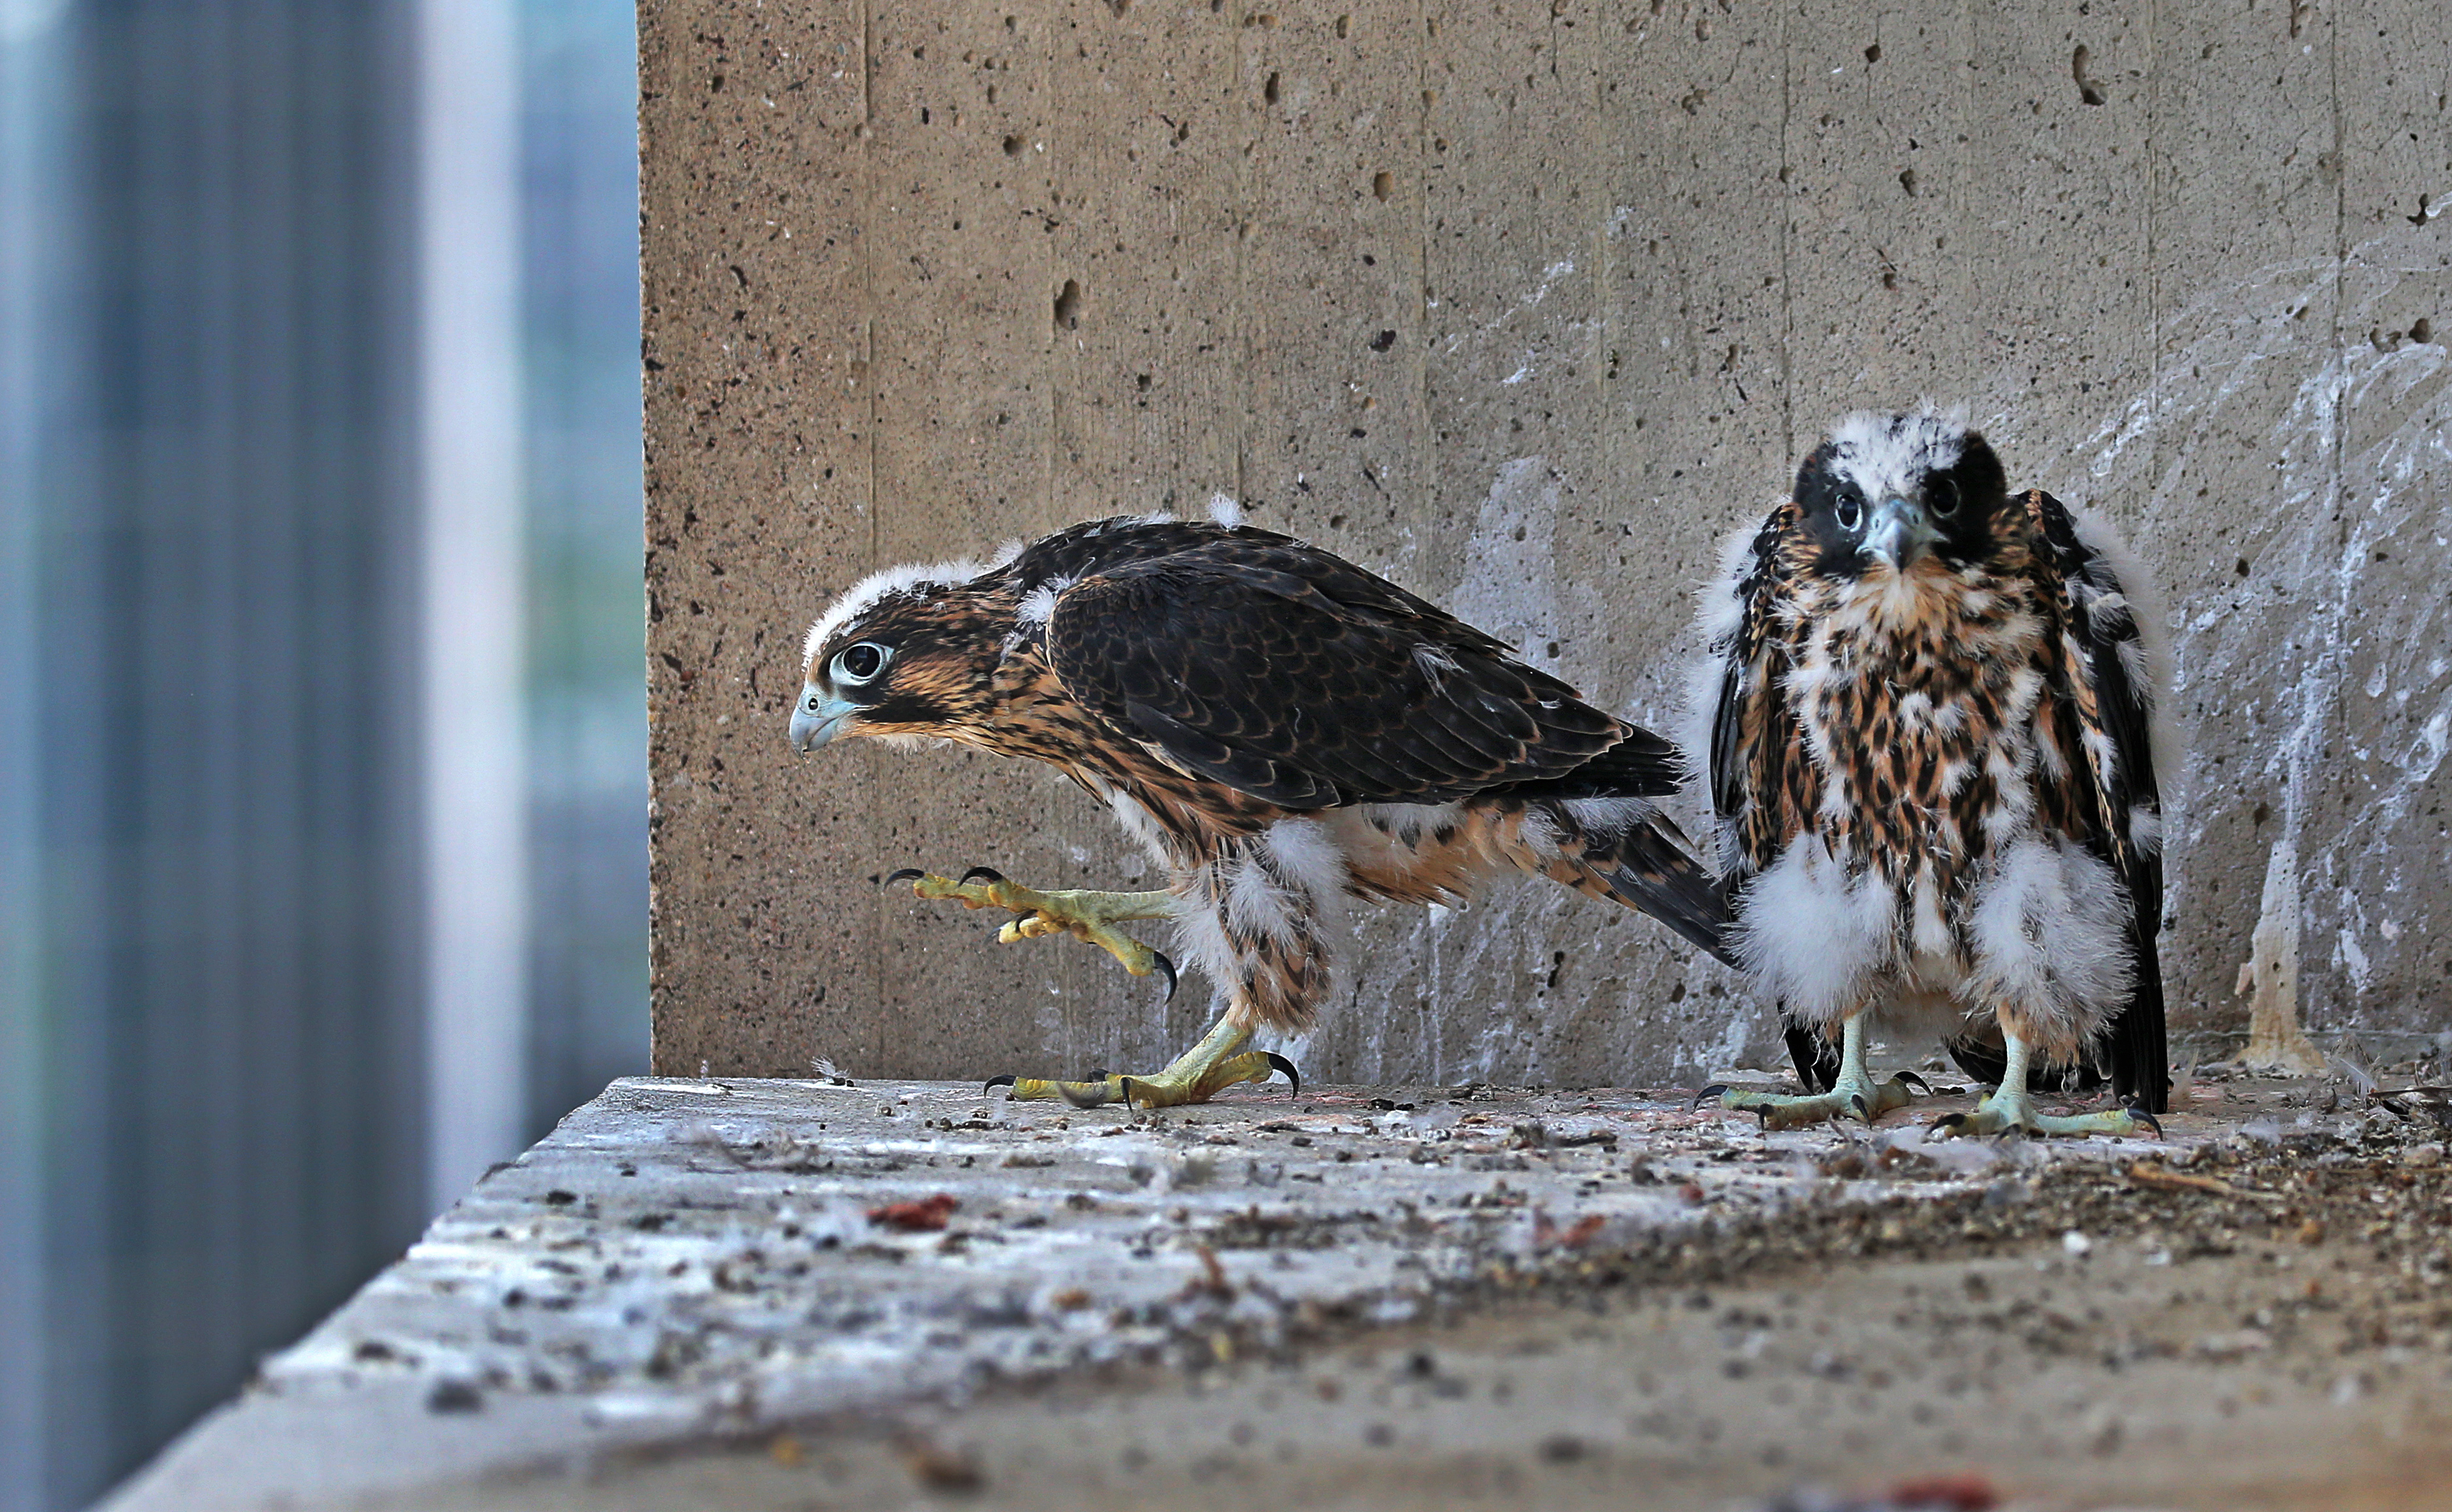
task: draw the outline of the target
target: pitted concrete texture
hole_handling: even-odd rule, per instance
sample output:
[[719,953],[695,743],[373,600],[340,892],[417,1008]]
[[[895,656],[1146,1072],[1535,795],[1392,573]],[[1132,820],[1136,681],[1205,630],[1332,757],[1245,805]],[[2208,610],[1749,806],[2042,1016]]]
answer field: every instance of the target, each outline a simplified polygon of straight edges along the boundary
[[[1922,1143],[1927,1118],[1968,1102],[1947,1094],[1874,1131],[1761,1132],[1748,1117],[1689,1110],[1683,1093],[1444,1089],[1240,1091],[1209,1106],[1152,1115],[1013,1103],[943,1084],[623,1080],[436,1222],[420,1244],[113,1499],[116,1512],[440,1505],[806,1505],[891,1469],[857,1504],[961,1479],[959,1462],[930,1467],[931,1435],[1001,1401],[1059,1402],[1077,1385],[1143,1369],[1265,1388],[1270,1375],[1385,1330],[1473,1317],[1513,1297],[1686,1299],[1697,1287],[1791,1280],[1781,1325],[1721,1321],[1752,1338],[1735,1365],[1674,1340],[1639,1370],[1690,1438],[1718,1373],[1735,1380],[1767,1349],[1836,1382],[1794,1326],[1843,1267],[1891,1262],[1999,1260],[2041,1238],[2071,1262],[2117,1236],[2126,1273],[2275,1242],[2335,1247],[2407,1290],[2354,1308],[2353,1353],[2315,1389],[2441,1389],[2445,1167],[2433,1126],[2343,1106],[2339,1090],[2257,1082],[2198,1084],[2161,1141]],[[2234,1363],[2290,1341],[2298,1315],[2220,1319],[2204,1307],[2153,1330],[2103,1323],[2083,1270],[2054,1309],[2010,1308],[2013,1322],[2088,1360],[2152,1360],[2174,1348]],[[748,1489],[690,1499],[643,1467],[771,1443],[779,1432],[834,1443],[866,1468],[799,1485],[797,1502]],[[1471,1431],[1524,1440],[1593,1431],[1579,1416],[1520,1413],[1481,1392],[1493,1419]],[[1374,1448],[1355,1411],[1394,1432],[1358,1398],[1337,1431]],[[1936,1401],[1962,1395],[1899,1366],[1897,1379]],[[1109,1434],[1102,1468],[1128,1446]]]
[[[1131,886],[1146,868],[1085,799],[1046,771],[973,755],[842,748],[797,760],[783,744],[802,631],[835,593],[878,565],[971,555],[1081,518],[1239,496],[1255,522],[1310,537],[1490,627],[1612,708],[1657,728],[1676,722],[1689,600],[1723,533],[1765,508],[1838,414],[1930,399],[1968,406],[2023,484],[2100,508],[2125,528],[2168,591],[2193,752],[2174,824],[2165,968],[2181,1030],[2236,1031],[2238,972],[2262,913],[2284,925],[2311,1027],[2441,1032],[2452,982],[2451,746],[2452,403],[2443,332],[2452,328],[2452,21],[2437,0],[2225,7],[1731,5],[1716,0],[1482,7],[1092,1],[868,5],[646,0],[641,5],[656,1068],[670,1074],[804,1074],[819,1054],[886,1075],[1161,1065],[1204,1025],[1201,992],[1162,1012],[1096,953],[1054,945],[984,950],[979,920],[872,888],[893,867],[990,864],[1034,885]],[[1458,915],[1357,910],[1335,998],[1303,1058],[1323,1078],[1576,1085],[1686,1080],[1735,1051],[1776,1061],[1770,1011],[1652,925],[1540,884]]]

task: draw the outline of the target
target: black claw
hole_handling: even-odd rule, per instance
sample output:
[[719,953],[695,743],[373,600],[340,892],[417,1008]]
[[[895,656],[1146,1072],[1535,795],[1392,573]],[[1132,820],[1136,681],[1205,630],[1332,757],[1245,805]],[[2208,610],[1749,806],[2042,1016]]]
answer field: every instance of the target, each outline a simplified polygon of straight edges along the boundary
[[880,886],[891,886],[901,881],[923,879],[927,874],[923,870],[913,868],[898,869],[883,878]]
[[[1056,1084],[1060,1094],[1074,1108],[1083,1109],[1095,1109],[1105,1105],[1108,1101],[1102,1087],[1097,1094],[1086,1099],[1075,1092],[1072,1084],[1059,1081]],[[1131,1081],[1125,1077],[1122,1081],[1127,1104],[1129,1107]]]
[[1177,968],[1170,958],[1162,952],[1151,951],[1154,967],[1165,976],[1168,988],[1165,1002],[1171,1005],[1177,994],[1179,985]]
[[1284,1074],[1292,1085],[1291,1096],[1298,1098],[1301,1085],[1300,1073],[1295,1064],[1289,1059],[1275,1052],[1264,1052],[1266,1058],[1274,1070]]
[[1695,1095],[1692,1103],[1690,1107],[1690,1113],[1698,1109],[1706,1100],[1717,1095],[1725,1095],[1730,1089],[1725,1084],[1712,1084],[1702,1089]]
[[1942,1116],[1929,1127],[1933,1129],[1954,1129],[1970,1122],[1968,1115],[1961,1112],[1952,1112]]
[[1917,1073],[1908,1070],[1901,1070],[1894,1074],[1893,1080],[1908,1083],[1928,1095],[1931,1095],[1931,1089],[1928,1083]]
[[983,1085],[983,1093],[999,1087],[1015,1087],[1017,1079],[1014,1075],[1007,1074],[990,1078]]
[[958,885],[968,885],[976,879],[992,884],[1004,882],[1008,879],[1000,873],[992,868],[981,866],[975,866],[964,872],[959,879]]
[[1869,1106],[1862,1093],[1851,1094],[1851,1105],[1866,1121],[1870,1122],[1870,1112]]
[[2126,1106],[2126,1109],[2132,1118],[2151,1129],[2158,1138],[2163,1137],[2164,1131],[2159,1120],[2140,1103],[2132,1102]]

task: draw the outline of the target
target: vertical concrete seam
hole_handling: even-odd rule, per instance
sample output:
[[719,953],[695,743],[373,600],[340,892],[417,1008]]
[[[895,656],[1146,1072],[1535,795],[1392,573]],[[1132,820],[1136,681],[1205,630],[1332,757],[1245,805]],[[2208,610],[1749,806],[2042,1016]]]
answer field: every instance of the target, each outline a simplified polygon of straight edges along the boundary
[[[881,414],[876,317],[878,306],[873,247],[877,230],[873,102],[874,35],[870,0],[855,0],[858,16],[860,123],[852,134],[857,176],[858,265],[861,290],[860,337],[861,408],[864,415],[866,562],[872,571],[881,565],[880,495],[878,485]],[[887,920],[888,890],[876,889],[868,911],[866,985],[873,1001],[882,1002],[887,951],[893,929]],[[858,823],[864,851],[871,856],[880,854],[880,817],[875,804],[861,804]],[[873,1056],[880,1049],[872,1039],[844,1048],[854,1053]]]
[[1232,252],[1232,298],[1228,310],[1230,361],[1235,370],[1231,465],[1233,470],[1232,496],[1239,503],[1248,502],[1246,451],[1253,397],[1249,379],[1253,364],[1247,343],[1245,254],[1248,167],[1256,139],[1240,129],[1245,110],[1243,51],[1235,16],[1220,10],[1229,40],[1226,106],[1229,122],[1236,126],[1227,227]]
[[2328,69],[2332,135],[2332,163],[2336,193],[2335,246],[2332,308],[2329,321],[2330,344],[2325,362],[2339,374],[2329,405],[2330,456],[2328,467],[2332,501],[2337,511],[2343,506],[2349,399],[2351,381],[2347,363],[2336,361],[2343,346],[2343,320],[2346,300],[2347,212],[2346,140],[2341,101],[2339,13],[2327,11]]
[[[1612,177],[1603,167],[1603,154],[1597,151],[1585,154],[1586,171],[1592,181],[1594,243],[1591,260],[1593,319],[1593,335],[1588,352],[1596,400],[1605,397],[1611,333],[1611,228],[1613,222],[1613,195],[1606,192]],[[1603,98],[1598,26],[1590,30],[1594,46],[1587,70],[1590,88],[1588,108],[1591,120],[1602,121]]]
[[2162,411],[2161,309],[2158,217],[2162,185],[2159,128],[2159,0],[2148,0],[2146,20],[2146,114],[2145,148],[2147,168],[2145,228],[2149,344],[2146,359],[2146,425],[2150,462],[2146,494],[2148,503],[2162,477],[2165,443],[2159,425]]
[[[1953,230],[1964,237],[1970,187],[1975,172],[1973,145],[1980,128],[1981,89],[1976,60],[1983,56],[1978,47],[1975,17],[1970,0],[1960,0],[1960,28],[1968,67],[1954,70],[1960,81],[1960,152],[1949,193]],[[1966,309],[1981,310],[1984,306],[1977,294],[1977,282],[1973,265],[1962,245],[1959,255],[1949,261],[1956,273],[1956,295]],[[1987,325],[1980,322],[1975,328],[1980,341]]]
[[[1041,432],[1041,509],[1051,513],[1040,518],[1050,519],[1059,493],[1057,481],[1058,355],[1064,333],[1057,321],[1055,299],[1063,287],[1055,277],[1062,269],[1058,245],[1061,239],[1051,233],[1039,240],[1047,254],[1038,285],[1049,316],[1049,339],[1042,349],[1044,364],[1040,374],[1042,422]],[[1045,39],[1040,56],[1043,74],[1039,97],[1044,105],[1052,105],[1058,70],[1054,6],[1041,9],[1039,16]],[[1042,150],[1045,160],[1040,168],[1048,190],[1048,214],[1054,219],[1061,206],[1058,189],[1058,153]],[[1048,141],[1061,141],[1051,128],[1044,133]]]
[[856,0],[860,44],[859,82],[862,128],[873,128],[873,90],[874,43],[872,8],[867,0]]
[[1793,361],[1792,257],[1793,185],[1790,135],[1792,108],[1791,60],[1790,54],[1789,6],[1780,7],[1779,50],[1781,78],[1778,183],[1780,187],[1779,251],[1781,292],[1780,368],[1782,383],[1782,468],[1795,461]]
[[876,233],[873,104],[874,34],[870,0],[856,0],[860,40],[859,78],[860,123],[854,133],[859,167],[859,258],[862,293],[862,310],[860,325],[866,463],[864,485],[867,531],[866,557],[871,568],[880,566],[881,538],[878,479],[880,420],[878,354],[875,329],[877,305],[873,245]]
[[[1414,271],[1417,332],[1414,347],[1415,400],[1421,437],[1434,459],[1439,441],[1433,425],[1429,378],[1430,357],[1429,342],[1428,249],[1430,243],[1430,213],[1428,206],[1428,167],[1432,159],[1432,138],[1426,0],[1415,0],[1411,43],[1416,66],[1416,106],[1417,109]],[[1438,469],[1434,461],[1430,470],[1434,477]]]

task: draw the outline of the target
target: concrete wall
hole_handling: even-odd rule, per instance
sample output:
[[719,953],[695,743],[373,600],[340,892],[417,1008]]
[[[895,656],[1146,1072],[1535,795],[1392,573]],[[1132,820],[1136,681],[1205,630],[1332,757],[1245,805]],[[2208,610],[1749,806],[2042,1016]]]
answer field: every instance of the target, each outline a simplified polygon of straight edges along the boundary
[[[2296,918],[2310,1026],[2442,1031],[2452,1002],[2452,855],[2445,812],[2452,680],[2449,328],[2452,320],[2452,23],[2434,0],[1985,7],[1658,0],[1467,6],[1257,0],[911,0],[885,5],[642,0],[644,279],[658,1070],[788,1074],[823,1053],[862,1074],[963,1075],[1155,1065],[1204,1022],[1201,991],[1162,1013],[1101,954],[1064,940],[995,947],[985,916],[880,894],[868,880],[894,866],[988,863],[1040,885],[1125,885],[1145,873],[1099,812],[1047,772],[972,755],[836,747],[803,762],[782,741],[802,630],[834,593],[877,564],[959,555],[1092,515],[1238,495],[1256,522],[1304,535],[1449,604],[1641,722],[1673,723],[1690,593],[1725,529],[1763,509],[1838,413],[1931,397],[1970,406],[2019,482],[2106,508],[2169,588],[2194,746],[2165,935],[2179,1028],[2238,1028],[2235,977],[2265,899]],[[1661,1081],[1770,1040],[1767,1015],[1650,923],[1535,883],[1453,916],[1364,913],[1306,1069],[1325,1077]]]

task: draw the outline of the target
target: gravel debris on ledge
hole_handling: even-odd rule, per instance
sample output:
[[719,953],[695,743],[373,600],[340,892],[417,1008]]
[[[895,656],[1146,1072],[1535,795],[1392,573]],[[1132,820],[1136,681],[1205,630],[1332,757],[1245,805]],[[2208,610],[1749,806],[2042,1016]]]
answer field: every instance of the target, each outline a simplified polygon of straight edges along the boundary
[[[1691,1113],[1682,1091],[1340,1089],[1241,1093],[1203,1107],[1152,1113],[1018,1102],[943,1084],[624,1079],[441,1218],[404,1260],[262,1374],[264,1392],[328,1392],[390,1373],[433,1382],[435,1410],[476,1410],[501,1395],[571,1395],[595,1425],[714,1429],[1174,1350],[1190,1358],[1277,1349],[1333,1324],[1402,1322],[1472,1290],[1616,1269],[1744,1266],[1826,1247],[1855,1254],[2031,1228],[2027,1208],[2070,1171],[2127,1203],[2222,1208],[2225,1223],[2278,1221],[2289,1197],[2199,1171],[2238,1151],[2365,1135],[2369,1121],[2316,1114],[2215,1138],[2214,1120],[2180,1114],[2164,1140],[1925,1141],[1929,1107],[1879,1127],[1768,1133],[1716,1108]],[[2377,1138],[2406,1138],[2399,1120],[2371,1114]]]
[[[1000,1385],[1115,1364],[1200,1369],[1280,1358],[1360,1329],[1454,1316],[1496,1297],[1598,1287],[1694,1286],[1863,1257],[1950,1257],[2055,1241],[2074,1253],[2112,1233],[2183,1260],[2261,1242],[2356,1241],[2406,1277],[2420,1310],[2451,1270],[2442,1128],[2321,1085],[2212,1074],[2186,1088],[2163,1139],[1926,1141],[1929,1121],[1972,1100],[1960,1089],[1884,1123],[1774,1133],[1676,1090],[1538,1091],[1490,1088],[1238,1090],[1208,1106],[1155,1112],[1074,1109],[929,1082],[623,1079],[441,1217],[407,1254],[297,1345],[267,1361],[250,1389],[132,1483],[114,1507],[326,1504],[445,1477],[773,1431],[777,1425],[970,1399]],[[2428,1318],[2378,1314],[2373,1338],[2433,1337]],[[2152,1350],[2152,1341],[2106,1339],[2087,1347]]]

